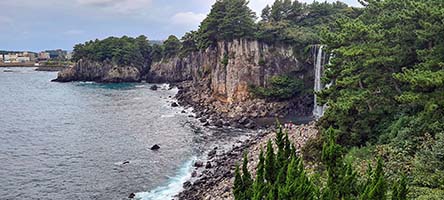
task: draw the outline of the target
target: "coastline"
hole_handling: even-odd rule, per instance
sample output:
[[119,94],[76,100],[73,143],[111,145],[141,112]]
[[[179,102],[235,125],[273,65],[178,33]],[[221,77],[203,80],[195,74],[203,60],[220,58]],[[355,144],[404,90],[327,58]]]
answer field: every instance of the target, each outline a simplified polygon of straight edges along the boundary
[[[248,168],[253,172],[253,178],[255,174],[255,168],[258,162],[260,150],[265,147],[267,142],[270,140],[274,141],[275,134],[274,130],[270,128],[263,130],[258,130],[256,135],[255,135],[243,142],[234,143],[232,149],[225,152],[217,152],[217,149],[213,150],[208,156],[207,166],[198,166],[194,165],[194,170],[191,175],[196,176],[183,184],[183,191],[176,195],[174,199],[185,200],[198,200],[202,199],[221,200],[230,200],[234,199],[232,192],[235,166],[241,164],[244,152],[248,152],[249,162]],[[301,125],[295,125],[288,131],[290,140],[296,145],[299,154],[308,140],[317,136],[318,132],[313,122],[309,124]],[[205,169],[199,171],[200,167]],[[209,162],[211,167],[207,167]]]

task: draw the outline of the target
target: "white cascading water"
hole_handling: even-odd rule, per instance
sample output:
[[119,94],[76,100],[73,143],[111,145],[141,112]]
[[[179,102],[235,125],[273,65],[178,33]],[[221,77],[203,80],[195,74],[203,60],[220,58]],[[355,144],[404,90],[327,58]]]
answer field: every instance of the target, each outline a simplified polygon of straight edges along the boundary
[[[322,66],[323,49],[323,45],[318,45],[320,46],[316,46],[314,54],[315,62],[314,61],[315,75],[314,92],[318,92],[322,90],[323,88],[321,81],[323,64]],[[314,95],[314,106],[313,115],[315,119],[318,119],[323,116],[325,106],[319,106],[317,103],[317,97],[318,96]]]

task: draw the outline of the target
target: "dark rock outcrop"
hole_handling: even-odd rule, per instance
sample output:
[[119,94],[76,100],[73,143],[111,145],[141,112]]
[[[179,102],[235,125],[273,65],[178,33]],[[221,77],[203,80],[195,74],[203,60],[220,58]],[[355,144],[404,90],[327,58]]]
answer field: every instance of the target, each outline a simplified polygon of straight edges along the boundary
[[160,146],[156,144],[154,145],[150,148],[150,149],[154,151],[161,149],[160,148]]
[[59,72],[57,77],[54,81],[60,82],[83,81],[90,81],[111,83],[128,82],[140,82],[142,75],[139,68],[130,66],[120,66],[116,65],[109,61],[101,62],[96,62],[84,60],[80,60],[73,66],[64,70]]

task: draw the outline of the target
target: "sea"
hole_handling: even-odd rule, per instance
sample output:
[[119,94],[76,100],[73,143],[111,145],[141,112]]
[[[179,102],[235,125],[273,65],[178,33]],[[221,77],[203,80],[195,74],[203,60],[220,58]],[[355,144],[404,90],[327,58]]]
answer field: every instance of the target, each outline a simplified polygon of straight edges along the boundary
[[[235,141],[239,142],[248,137],[244,130],[231,130],[202,127],[193,116],[191,108],[172,107],[177,89],[164,85],[155,91],[150,89],[151,85],[146,83],[101,84],[90,82],[80,82],[64,83],[50,82],[57,76],[57,72],[38,72],[33,68],[13,68],[6,70],[0,68],[0,199],[53,199],[57,200],[94,199],[104,200],[127,199],[131,193],[135,193],[137,200],[160,200],[171,199],[182,190],[182,184],[190,178],[194,162],[199,159],[204,159],[207,152],[214,148],[224,146],[228,149]],[[156,144],[160,146],[160,150],[152,151],[151,147]]]

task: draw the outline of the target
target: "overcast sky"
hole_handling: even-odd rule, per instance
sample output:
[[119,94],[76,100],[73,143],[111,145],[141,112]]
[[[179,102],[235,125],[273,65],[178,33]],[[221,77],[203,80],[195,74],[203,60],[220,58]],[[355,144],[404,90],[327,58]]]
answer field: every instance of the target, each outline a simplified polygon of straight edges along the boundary
[[[131,36],[146,35],[149,39],[160,40],[172,34],[180,37],[187,31],[197,29],[200,21],[206,16],[215,0],[0,0],[0,50],[27,50],[38,51],[46,49],[55,49],[60,48],[70,50],[73,45],[92,39],[126,35]],[[250,7],[258,14],[266,4],[271,4],[275,0],[250,0]],[[358,6],[357,0],[343,0],[348,4]],[[314,0],[301,0],[305,2],[311,2]]]

